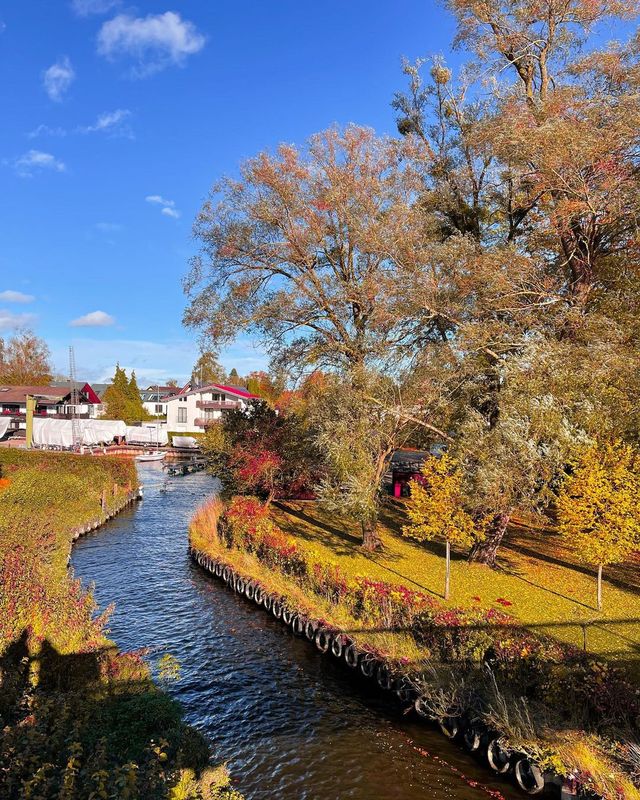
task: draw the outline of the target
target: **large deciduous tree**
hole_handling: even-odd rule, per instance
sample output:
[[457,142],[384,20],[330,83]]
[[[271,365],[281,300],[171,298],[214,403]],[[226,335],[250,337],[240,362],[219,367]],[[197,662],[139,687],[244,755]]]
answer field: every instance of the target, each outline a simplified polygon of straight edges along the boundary
[[0,384],[15,385],[28,385],[41,386],[48,385],[52,379],[52,370],[50,362],[50,352],[45,342],[29,330],[24,330],[17,333],[8,340],[0,339]]

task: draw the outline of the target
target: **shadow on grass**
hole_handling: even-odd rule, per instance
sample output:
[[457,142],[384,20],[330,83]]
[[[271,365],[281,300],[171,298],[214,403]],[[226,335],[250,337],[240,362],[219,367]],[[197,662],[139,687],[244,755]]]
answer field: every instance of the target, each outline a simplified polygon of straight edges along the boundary
[[89,652],[62,654],[47,640],[42,642],[35,653],[30,652],[28,631],[24,631],[6,649],[0,658],[0,682],[3,688],[0,699],[0,762],[6,765],[0,772],[0,796],[5,800],[22,800],[26,791],[38,787],[42,793],[37,796],[80,798],[103,795],[97,783],[98,775],[111,796],[118,796],[124,785],[135,786],[135,796],[151,800],[167,800],[179,779],[179,769],[191,769],[197,776],[207,767],[209,755],[208,746],[202,735],[184,724],[180,706],[151,682],[141,661],[109,647]]

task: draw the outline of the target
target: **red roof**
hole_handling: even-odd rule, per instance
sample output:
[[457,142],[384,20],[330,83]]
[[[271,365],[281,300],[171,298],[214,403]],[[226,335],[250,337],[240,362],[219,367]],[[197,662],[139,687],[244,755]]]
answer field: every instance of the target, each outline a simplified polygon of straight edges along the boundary
[[87,399],[88,403],[93,404],[101,404],[101,400],[97,394],[93,389],[89,383],[85,383],[83,387],[80,389],[80,393],[84,395]]
[[214,383],[212,383],[188,391],[182,390],[174,394],[166,399],[172,399],[178,396],[188,395],[215,390],[247,399],[262,399],[257,395],[253,394],[242,388]]

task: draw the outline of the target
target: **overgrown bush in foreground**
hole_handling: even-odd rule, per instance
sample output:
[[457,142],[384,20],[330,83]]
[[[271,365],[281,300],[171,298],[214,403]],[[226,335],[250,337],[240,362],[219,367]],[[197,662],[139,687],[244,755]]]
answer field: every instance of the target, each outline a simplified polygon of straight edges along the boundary
[[[366,625],[358,635],[360,645],[367,645],[367,628],[410,632],[424,653],[425,663],[407,667],[428,672],[437,664],[442,685],[424,684],[424,689],[454,707],[462,691],[466,708],[470,705],[489,722],[496,713],[494,686],[501,697],[520,705],[531,724],[526,731],[510,722],[511,744],[526,749],[556,769],[574,769],[574,749],[562,744],[569,755],[563,760],[558,753],[568,729],[572,739],[590,739],[591,757],[606,773],[609,755],[603,760],[598,754],[610,749],[616,759],[626,748],[613,742],[624,736],[637,735],[640,718],[639,694],[621,671],[570,646],[527,630],[509,615],[495,609],[446,608],[431,597],[403,586],[345,574],[336,563],[320,561],[315,553],[287,535],[271,519],[268,507],[251,497],[235,497],[226,508],[218,498],[206,503],[195,516],[191,530],[192,546],[205,552],[219,553],[221,548],[249,553],[267,567],[292,579],[311,599],[314,595],[343,610]],[[581,780],[586,785],[599,786],[587,768]],[[491,663],[495,683],[488,682],[483,662]],[[582,729],[593,732],[590,738],[578,732]]]
[[94,458],[60,454],[0,450],[0,796],[5,800],[81,800],[107,798],[126,800],[189,800],[239,797],[229,789],[224,771],[208,769],[208,748],[202,736],[182,722],[180,707],[154,685],[140,654],[119,654],[103,633],[107,614],[96,617],[94,597],[69,575],[67,566],[74,529],[98,519],[121,504],[137,481],[134,463],[111,458]]

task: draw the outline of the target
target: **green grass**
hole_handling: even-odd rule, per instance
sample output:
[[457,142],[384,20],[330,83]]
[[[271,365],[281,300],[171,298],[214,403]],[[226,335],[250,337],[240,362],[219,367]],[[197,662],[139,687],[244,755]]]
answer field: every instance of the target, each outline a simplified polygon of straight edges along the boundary
[[[637,561],[625,567],[611,570],[605,576],[603,612],[595,609],[595,577],[573,561],[570,554],[552,530],[534,531],[521,524],[512,527],[500,552],[499,569],[494,570],[482,565],[467,563],[464,553],[453,553],[450,605],[494,607],[512,614],[533,630],[538,630],[579,647],[583,647],[583,625],[586,625],[587,650],[624,664],[637,676],[640,672],[640,590]],[[273,510],[275,520],[285,532],[317,551],[321,559],[335,561],[350,575],[364,575],[428,592],[443,602],[444,570],[444,543],[417,543],[403,537],[399,532],[405,519],[401,503],[390,503],[383,513],[380,528],[383,550],[372,554],[362,551],[357,528],[320,511],[315,503],[308,501],[277,503]]]

